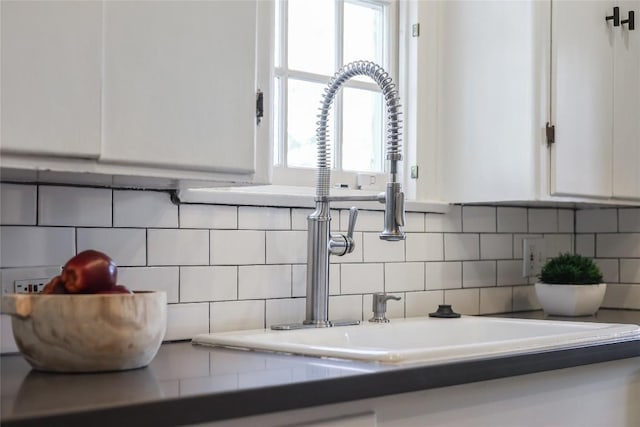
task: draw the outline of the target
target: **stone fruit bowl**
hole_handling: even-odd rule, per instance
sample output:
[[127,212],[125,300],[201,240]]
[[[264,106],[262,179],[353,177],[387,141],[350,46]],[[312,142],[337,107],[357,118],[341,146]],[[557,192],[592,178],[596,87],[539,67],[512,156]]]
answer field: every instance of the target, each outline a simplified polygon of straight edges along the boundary
[[164,336],[166,328],[167,305],[165,292],[150,291],[127,294],[63,294],[59,295],[27,294],[10,294],[2,297],[2,312],[12,316],[12,329],[18,348],[35,370],[58,372],[93,372],[125,370],[143,367],[149,364],[156,354]]

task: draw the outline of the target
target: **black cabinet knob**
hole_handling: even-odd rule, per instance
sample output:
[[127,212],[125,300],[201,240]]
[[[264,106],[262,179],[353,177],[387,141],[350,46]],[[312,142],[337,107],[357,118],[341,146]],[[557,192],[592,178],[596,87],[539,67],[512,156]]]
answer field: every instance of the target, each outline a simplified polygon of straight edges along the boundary
[[632,10],[628,12],[628,18],[624,20],[621,21],[622,26],[623,25],[627,24],[629,30],[634,30],[635,28],[635,12]]
[[614,8],[613,6],[613,15],[609,16],[606,16],[606,21],[613,20],[613,26],[617,28],[620,24],[620,14],[619,7],[615,6]]

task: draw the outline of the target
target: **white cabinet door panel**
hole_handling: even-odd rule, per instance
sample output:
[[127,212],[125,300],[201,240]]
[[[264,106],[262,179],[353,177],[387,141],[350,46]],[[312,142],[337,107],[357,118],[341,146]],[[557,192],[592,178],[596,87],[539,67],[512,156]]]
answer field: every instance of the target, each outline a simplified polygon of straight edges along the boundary
[[251,173],[255,170],[256,1],[109,1],[105,7],[104,139],[100,161],[142,164],[196,170],[242,173]]
[[614,197],[640,198],[640,24],[640,0],[619,2],[621,19],[627,19],[629,11],[634,11],[636,18],[636,29],[630,31],[626,25],[622,25],[620,31],[616,32],[615,57],[614,67],[615,71],[614,82],[615,86],[613,134],[614,138],[613,153]]
[[605,16],[613,14],[613,1],[580,1],[560,0],[552,2],[552,120],[556,127],[556,143],[552,146],[551,183],[551,194],[564,195],[610,197],[612,192],[612,150],[613,56],[614,30],[611,23],[605,24]]
[[1,1],[1,86],[0,148],[5,152],[89,158],[97,158],[100,152],[100,115],[102,19],[102,6],[100,2],[38,1]]

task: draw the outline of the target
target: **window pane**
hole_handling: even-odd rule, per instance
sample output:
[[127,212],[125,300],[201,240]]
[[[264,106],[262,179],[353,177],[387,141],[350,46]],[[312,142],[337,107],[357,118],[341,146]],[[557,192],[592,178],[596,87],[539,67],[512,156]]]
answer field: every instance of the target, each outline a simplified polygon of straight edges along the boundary
[[383,135],[384,123],[382,94],[372,91],[349,88],[343,88],[343,135],[342,162],[344,170],[371,172],[383,172]]
[[293,79],[289,79],[288,86],[288,132],[287,136],[288,142],[288,166],[297,167],[316,167],[316,142],[315,137],[317,117],[318,113],[322,94],[325,85],[297,80]]
[[288,65],[290,69],[312,72],[320,74],[333,74],[335,66],[335,11],[334,0],[317,1],[301,0],[289,0],[288,19]]
[[382,6],[376,5],[368,5],[360,3],[353,3],[345,2],[344,7],[344,60],[345,64],[356,60],[368,60],[383,65],[383,32],[382,25],[384,21],[383,10]]

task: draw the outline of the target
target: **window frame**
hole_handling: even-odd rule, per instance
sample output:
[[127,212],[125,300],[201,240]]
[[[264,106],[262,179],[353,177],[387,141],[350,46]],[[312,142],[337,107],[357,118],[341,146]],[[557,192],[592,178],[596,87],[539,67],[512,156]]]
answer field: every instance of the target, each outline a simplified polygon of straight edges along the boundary
[[[289,70],[288,65],[288,14],[288,0],[275,0],[274,27],[279,28],[275,22],[279,21],[281,34],[274,30],[274,57],[279,54],[274,63],[273,76],[274,93],[273,98],[274,121],[273,156],[273,184],[280,185],[314,186],[316,178],[315,167],[307,168],[286,166],[288,141],[284,135],[287,128],[288,104],[287,83],[289,78],[301,81],[317,83],[325,85],[331,76],[296,70]],[[344,1],[357,4],[375,4],[385,8],[384,20],[383,67],[389,72],[396,82],[399,70],[398,0],[333,0],[335,4],[336,23],[335,34],[335,56],[336,70],[343,66],[344,14]],[[342,146],[341,139],[331,138],[335,143],[332,155],[332,185],[347,184],[349,188],[357,189],[358,175],[364,175],[363,181],[370,182],[370,177],[374,177],[375,184],[361,187],[368,190],[381,190],[384,186],[388,164],[382,155],[383,172],[359,172],[342,170]],[[330,132],[331,135],[342,135],[342,91],[339,91],[331,108],[331,118],[334,125]],[[377,84],[371,80],[350,79],[343,86],[351,88],[380,92]],[[381,150],[384,152],[386,142],[383,135]],[[280,105],[280,111],[276,112],[276,105]]]

